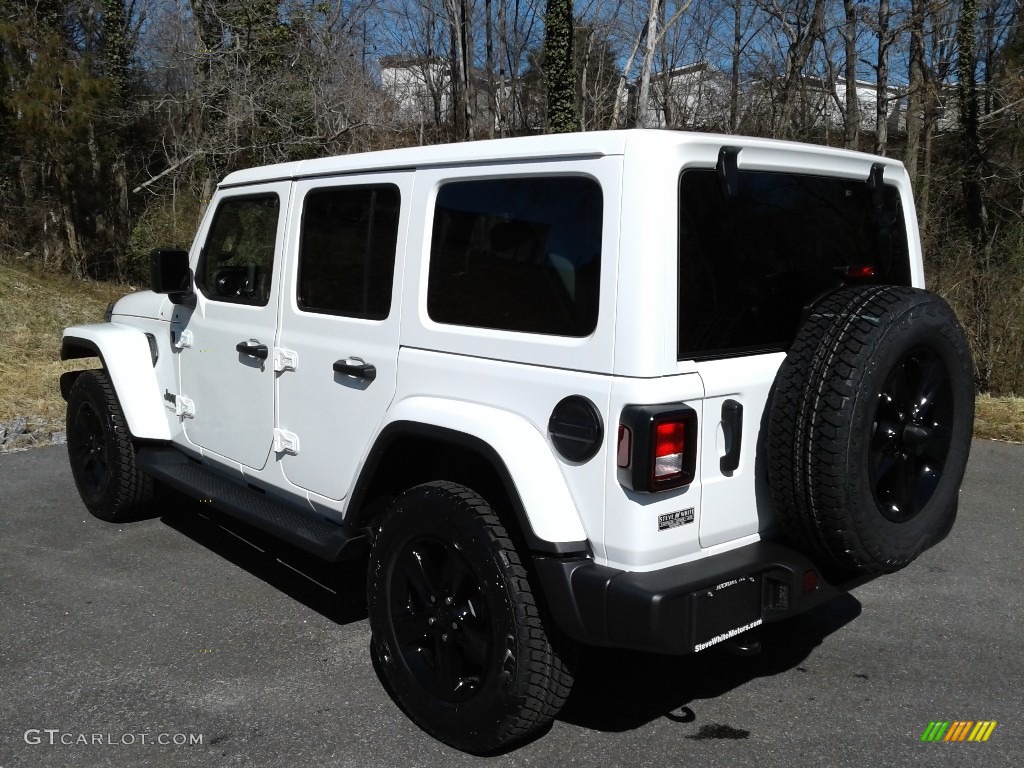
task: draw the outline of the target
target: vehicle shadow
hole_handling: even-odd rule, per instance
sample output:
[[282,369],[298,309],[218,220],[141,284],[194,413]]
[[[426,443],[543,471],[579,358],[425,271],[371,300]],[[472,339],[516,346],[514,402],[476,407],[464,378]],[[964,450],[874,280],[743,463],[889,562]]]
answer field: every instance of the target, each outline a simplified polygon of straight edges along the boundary
[[159,518],[162,523],[332,621],[342,625],[366,619],[366,557],[338,563],[326,562],[259,530],[211,509],[203,509],[200,503],[183,497],[171,512],[167,504]]
[[[609,732],[627,732],[663,717],[678,722],[696,721],[691,702],[717,697],[757,679],[798,668],[824,639],[856,618],[861,613],[861,603],[847,593],[790,620],[761,627],[757,632],[763,646],[760,654],[749,657],[736,656],[722,646],[685,657],[581,646],[572,693],[557,719],[586,729]],[[264,532],[182,497],[179,503],[165,506],[158,519],[164,524],[334,622],[342,625],[366,619],[366,558],[339,563],[326,563]],[[728,727],[704,725],[694,738],[743,738],[745,733]],[[377,662],[372,666],[384,688],[393,693]],[[526,744],[543,736],[546,728],[526,740]]]
[[[721,645],[694,655],[675,656],[588,647],[582,650],[572,692],[558,719],[588,729],[611,732],[620,732],[635,729],[661,717],[680,722],[693,722],[697,717],[689,705],[694,701],[718,697],[757,678],[772,676],[799,667],[825,638],[857,617],[861,611],[860,601],[848,594],[844,594],[788,621],[763,626],[757,633],[763,649],[757,656],[737,656]],[[733,732],[727,727],[720,733],[706,726],[693,738],[744,738],[744,731]]]

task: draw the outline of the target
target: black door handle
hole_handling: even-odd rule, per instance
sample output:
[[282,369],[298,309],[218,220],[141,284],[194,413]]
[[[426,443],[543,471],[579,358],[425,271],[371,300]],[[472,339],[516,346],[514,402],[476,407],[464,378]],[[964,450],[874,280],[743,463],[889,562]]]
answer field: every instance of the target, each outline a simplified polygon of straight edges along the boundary
[[236,351],[242,354],[265,360],[268,358],[269,352],[267,345],[261,344],[254,340],[250,340],[236,343]]
[[351,364],[345,359],[336,361],[333,365],[333,370],[338,373],[353,376],[368,381],[373,381],[376,377],[376,369],[374,365],[366,363],[355,363]]
[[738,468],[741,450],[742,438],[743,406],[735,400],[729,399],[723,403],[721,419],[723,426],[726,453],[720,458],[720,470],[724,473],[731,473]]

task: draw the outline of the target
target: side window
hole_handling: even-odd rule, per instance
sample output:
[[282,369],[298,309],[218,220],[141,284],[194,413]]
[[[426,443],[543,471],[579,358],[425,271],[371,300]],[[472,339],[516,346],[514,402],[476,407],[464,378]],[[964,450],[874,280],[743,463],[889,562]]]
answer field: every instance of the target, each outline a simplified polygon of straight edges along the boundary
[[224,199],[218,207],[203,250],[196,278],[197,286],[208,299],[265,307],[268,302],[272,281],[280,202],[277,194]]
[[312,190],[305,197],[298,265],[298,306],[305,311],[376,320],[385,319],[390,311],[400,208],[400,191],[395,185],[351,186]]
[[435,322],[543,334],[581,337],[592,333],[597,324],[601,250],[603,198],[599,183],[592,178],[568,176],[490,179],[447,183],[439,191],[434,215],[427,297],[428,314]]

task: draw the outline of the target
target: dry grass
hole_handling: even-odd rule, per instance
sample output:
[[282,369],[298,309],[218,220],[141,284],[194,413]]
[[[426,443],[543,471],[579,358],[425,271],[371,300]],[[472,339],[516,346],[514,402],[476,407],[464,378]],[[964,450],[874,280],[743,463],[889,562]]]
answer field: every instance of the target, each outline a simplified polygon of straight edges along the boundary
[[[63,420],[64,404],[59,392],[59,375],[65,371],[96,366],[95,360],[59,361],[60,336],[64,327],[74,324],[100,322],[107,304],[138,288],[129,285],[78,281],[70,278],[37,274],[20,268],[0,265],[0,423],[21,415],[53,423]],[[1024,398],[982,396],[977,401],[975,436],[1024,443]]]
[[1024,398],[1014,397],[994,397],[987,395],[982,395],[977,398],[974,436],[1014,442],[1024,443]]
[[61,332],[66,325],[101,322],[107,303],[137,289],[129,285],[80,281],[69,278],[37,274],[18,267],[0,265],[0,423],[18,416],[38,418],[48,422],[64,420],[64,403],[59,392],[59,375],[65,371],[96,366],[96,360],[59,361]]

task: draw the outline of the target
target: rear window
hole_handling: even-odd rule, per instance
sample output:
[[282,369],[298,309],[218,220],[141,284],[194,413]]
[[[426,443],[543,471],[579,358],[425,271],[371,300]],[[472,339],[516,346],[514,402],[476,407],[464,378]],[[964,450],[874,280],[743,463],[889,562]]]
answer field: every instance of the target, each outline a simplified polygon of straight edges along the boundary
[[739,171],[737,195],[727,198],[715,169],[684,170],[680,178],[679,307],[678,359],[701,359],[788,349],[808,308],[822,295],[845,285],[871,283],[909,285],[910,277],[906,228],[898,189],[886,185],[878,207],[866,181],[772,172]]
[[602,220],[602,190],[595,179],[584,177],[532,177],[448,182],[439,191],[434,214],[427,298],[428,315],[438,323],[575,337],[588,336],[597,326]]

